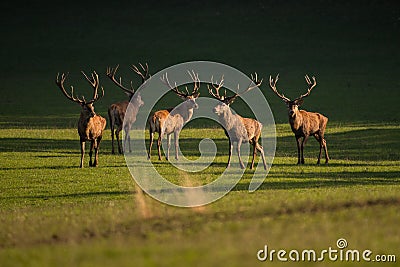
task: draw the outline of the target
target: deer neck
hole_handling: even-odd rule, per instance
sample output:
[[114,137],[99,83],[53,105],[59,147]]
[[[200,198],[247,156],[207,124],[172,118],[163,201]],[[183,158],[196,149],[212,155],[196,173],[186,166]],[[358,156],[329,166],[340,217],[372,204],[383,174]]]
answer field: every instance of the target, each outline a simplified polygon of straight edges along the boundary
[[174,115],[179,114],[183,119],[184,123],[188,122],[192,117],[194,112],[193,108],[189,108],[184,106],[186,105],[181,105],[174,110],[171,115]]
[[220,122],[225,126],[225,129],[229,131],[229,130],[233,128],[234,124],[235,118],[230,109],[229,107],[228,109],[224,110],[224,111],[219,117]]
[[79,121],[81,125],[82,124],[87,125],[90,120],[93,117],[89,115],[88,115],[83,112],[81,112]]
[[187,111],[185,115],[184,113],[184,116],[182,116],[184,120],[185,124],[187,122],[192,118],[194,110],[192,109],[194,108],[191,108],[186,110]]
[[131,112],[136,114],[138,112],[139,108],[139,103],[135,97],[131,103],[130,102],[129,108],[131,111]]
[[302,126],[303,122],[303,118],[301,113],[300,110],[297,110],[294,115],[294,116],[289,117],[289,122],[291,126],[293,132],[297,130]]

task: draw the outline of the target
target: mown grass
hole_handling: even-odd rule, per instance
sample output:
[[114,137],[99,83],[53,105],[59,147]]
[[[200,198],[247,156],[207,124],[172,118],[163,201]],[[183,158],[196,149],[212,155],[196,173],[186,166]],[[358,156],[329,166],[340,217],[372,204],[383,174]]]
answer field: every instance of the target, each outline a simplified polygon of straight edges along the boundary
[[[400,241],[398,223],[399,217],[400,165],[399,144],[400,130],[399,126],[387,124],[366,124],[331,125],[327,133],[328,146],[332,160],[329,165],[315,165],[318,150],[315,140],[310,140],[306,148],[306,166],[296,166],[295,142],[288,125],[277,125],[277,150],[273,165],[262,186],[255,193],[248,193],[247,188],[253,173],[249,169],[234,189],[224,198],[207,206],[189,209],[177,208],[162,204],[145,195],[135,186],[122,156],[110,154],[110,138],[106,136],[101,148],[100,167],[79,169],[79,147],[75,129],[14,129],[0,130],[0,170],[1,176],[0,207],[0,258],[3,266],[106,266],[111,264],[120,266],[161,266],[206,265],[257,266],[256,252],[266,244],[272,248],[298,249],[334,247],[337,239],[343,237],[347,239],[351,248],[370,249],[376,253],[396,254]],[[212,166],[205,173],[189,177],[206,181],[221,172],[224,166]],[[204,129],[185,129],[182,133],[182,144],[189,136],[196,139],[204,138]],[[214,135],[221,148],[228,144],[219,128],[206,130]],[[153,160],[167,172],[173,173],[174,167],[165,161]],[[195,154],[197,146],[181,146],[183,154]],[[227,162],[226,150],[219,151],[216,161]],[[175,177],[177,183],[183,180]]]

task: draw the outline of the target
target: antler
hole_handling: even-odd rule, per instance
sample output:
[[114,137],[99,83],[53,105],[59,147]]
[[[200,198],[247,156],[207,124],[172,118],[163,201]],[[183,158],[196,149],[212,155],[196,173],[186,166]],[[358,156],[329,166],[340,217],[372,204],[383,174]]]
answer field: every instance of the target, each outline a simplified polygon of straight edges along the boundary
[[104,89],[105,88],[101,87],[102,91],[102,95],[100,96],[98,95],[99,79],[98,75],[94,70],[92,74],[90,79],[82,70],[81,72],[89,83],[90,83],[94,90],[93,96],[91,100],[87,102],[85,101],[84,97],[82,97],[86,104],[90,104],[93,103],[99,99],[104,96]]
[[[223,74],[219,83],[216,81],[214,84],[213,77],[212,75],[211,80],[211,84],[215,91],[215,93],[213,92],[213,88],[212,90],[208,84],[207,86],[208,90],[211,96],[212,96],[218,100],[223,101],[225,101],[224,100],[226,96],[226,90],[224,96],[222,96],[219,94],[219,90],[223,85],[224,80],[224,76]],[[214,85],[217,84],[217,86]]]
[[271,76],[270,74],[269,81],[269,85],[270,87],[276,95],[286,102],[290,102],[291,100],[278,92],[276,88],[276,84],[279,79],[279,74],[277,74],[276,79],[275,77],[275,81]]
[[226,89],[223,96],[219,94],[219,90],[223,85],[224,77],[222,76],[220,83],[216,82],[217,86],[214,85],[213,76],[211,78],[211,84],[216,92],[214,94],[213,90],[209,87],[211,86],[207,85],[210,95],[224,103],[228,105],[233,103],[236,98],[241,95],[261,85],[261,84],[263,80],[264,79],[258,80],[258,75],[256,72],[255,75],[251,74],[251,79],[252,81],[247,88],[243,91],[239,93],[239,84],[237,92],[233,95],[228,97],[226,95]]
[[120,76],[119,81],[116,80],[115,75],[119,67],[119,65],[118,64],[115,68],[107,67],[106,74],[106,76],[110,78],[114,83],[115,84],[119,87],[125,91],[130,94],[134,94],[135,89],[133,88],[132,81],[130,83],[130,89],[126,88],[122,83],[122,79]]
[[144,72],[144,74],[140,71],[138,67],[132,64],[131,67],[132,70],[140,76],[141,76],[142,80],[142,83],[144,83],[149,77],[150,79],[149,68],[147,63],[145,63],[145,68],[140,62],[139,64],[140,66]]
[[99,84],[99,79],[97,74],[95,71],[91,74],[91,78],[89,78],[82,70],[82,73],[86,79],[92,86],[94,89],[93,99],[87,102],[83,96],[82,95],[82,99],[73,96],[73,91],[74,89],[72,85],[71,88],[71,94],[67,93],[64,87],[64,83],[68,75],[68,73],[66,74],[62,73],[60,78],[59,72],[57,75],[56,81],[55,81],[57,85],[61,90],[64,95],[70,100],[79,104],[88,104],[93,103],[103,96],[104,96],[104,90],[102,86],[102,94],[100,97],[97,93]]
[[[258,75],[255,71],[255,75],[251,74],[251,80],[252,80],[247,88],[243,92],[239,93],[239,83],[238,86],[238,90],[236,94],[238,96],[239,96],[257,87],[261,85],[264,79],[258,80]],[[252,85],[253,84],[255,85]]]
[[214,84],[213,77],[212,75],[211,80],[211,84],[215,91],[215,94],[208,84],[207,87],[210,94],[210,95],[222,102],[228,105],[232,103],[238,95],[237,93],[232,96],[228,97],[227,98],[226,91],[225,89],[224,95],[220,95],[219,91],[220,89],[223,85],[224,79],[224,75],[222,75],[221,80],[220,82],[216,81]]
[[[200,94],[198,92],[198,91],[200,88],[200,81],[198,73],[195,73],[193,69],[190,73],[190,71],[187,71],[189,75],[194,83],[194,88],[191,94],[190,94],[191,96]],[[188,91],[187,86],[185,86],[187,93]]]
[[308,87],[307,93],[304,94],[297,98],[295,99],[298,100],[299,100],[310,95],[311,91],[316,85],[317,84],[316,81],[315,77],[313,75],[312,78],[313,82],[312,83],[308,75],[305,75],[305,79],[307,83],[309,88]]
[[70,100],[79,104],[84,104],[85,102],[85,101],[78,98],[75,98],[73,95],[73,91],[74,89],[72,85],[71,87],[71,94],[68,94],[65,89],[64,87],[64,83],[69,73],[66,74],[62,73],[61,76],[60,80],[59,78],[59,72],[57,75],[56,81],[55,81],[57,85],[61,90],[64,95]]
[[189,93],[187,86],[185,86],[187,94],[180,91],[179,90],[175,81],[175,86],[172,86],[169,81],[169,80],[166,72],[164,76],[163,74],[161,78],[160,78],[162,82],[166,85],[175,93],[179,96],[183,98],[186,98],[190,96],[197,95],[199,94],[198,91],[200,87],[200,81],[198,75],[192,69],[192,72],[188,71],[189,76],[191,77],[194,83],[194,88],[192,92],[193,93]]

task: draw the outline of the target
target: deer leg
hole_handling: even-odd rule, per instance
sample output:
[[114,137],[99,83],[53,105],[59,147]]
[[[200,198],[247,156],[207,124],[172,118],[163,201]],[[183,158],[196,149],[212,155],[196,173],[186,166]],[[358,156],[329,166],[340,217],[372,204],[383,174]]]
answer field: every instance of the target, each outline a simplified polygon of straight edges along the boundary
[[114,135],[115,133],[113,125],[111,125],[111,132],[112,146],[112,154],[115,154],[114,145]]
[[250,169],[253,169],[254,165],[255,158],[256,154],[256,150],[257,152],[256,148],[257,142],[256,144],[255,140],[252,140],[252,142],[250,142],[253,146],[253,155],[251,164]]
[[326,141],[323,137],[322,140],[322,141],[325,154],[325,164],[328,164],[329,160],[328,150],[327,147]]
[[129,130],[130,129],[124,128],[125,136],[124,135],[123,147],[123,151],[126,151],[127,145],[128,142],[129,152],[131,153],[130,139],[130,135]]
[[98,156],[100,143],[102,139],[101,135],[100,137],[97,138],[96,143],[94,148],[95,152],[95,157],[93,166],[96,167],[98,166]]
[[163,134],[162,131],[159,135],[157,145],[158,151],[158,155],[160,161],[161,159],[161,145],[164,132]]
[[131,142],[129,128],[126,132],[126,134],[128,138],[127,137],[128,141],[127,139],[128,143],[129,153],[132,153],[131,146]]
[[319,154],[318,157],[317,164],[320,164],[320,160],[322,152],[323,144],[322,140],[319,135],[320,134],[314,134],[315,139],[319,142],[320,146]]
[[171,137],[172,137],[171,134],[167,134],[167,147],[166,160],[169,160],[170,149]]
[[124,146],[123,144],[124,151],[126,151],[126,147],[127,147],[126,143],[128,143],[129,152],[131,153],[132,152],[131,148],[130,135],[130,127],[131,129],[130,125],[125,125],[124,130],[125,134],[124,141]]
[[118,126],[118,127],[115,132],[116,140],[117,138],[118,150],[119,154],[122,154],[123,152],[123,151],[121,147],[121,142],[119,136],[120,136],[120,132],[122,129],[122,125]]
[[80,168],[83,168],[84,155],[85,151],[85,141],[81,139],[80,141],[81,153],[81,157]]
[[267,165],[266,162],[263,148],[260,144],[256,143],[256,148],[260,153],[262,158],[264,169],[265,170],[267,169]]
[[95,140],[92,140],[91,143],[89,154],[90,159],[89,160],[89,166],[91,167],[95,165],[92,163],[92,159],[93,149],[95,146]]
[[178,156],[179,144],[179,132],[177,131],[175,132],[174,133],[175,149],[175,159],[178,160]]
[[231,163],[231,159],[233,148],[233,143],[228,136],[229,140],[229,152],[228,161],[227,168],[229,168]]
[[241,143],[242,145],[242,139],[240,138],[237,143],[237,149],[238,157],[240,165],[241,170],[242,169],[245,169],[245,167],[242,161],[240,153]]
[[304,136],[304,137],[301,143],[301,164],[304,164],[305,163],[304,158],[304,147],[309,137],[309,135],[308,135]]
[[301,164],[301,136],[295,136],[296,140],[297,147],[298,153],[298,160],[297,164]]
[[154,139],[154,131],[153,133],[150,129],[150,137],[149,146],[148,155],[148,159],[152,158],[151,157],[151,151]]

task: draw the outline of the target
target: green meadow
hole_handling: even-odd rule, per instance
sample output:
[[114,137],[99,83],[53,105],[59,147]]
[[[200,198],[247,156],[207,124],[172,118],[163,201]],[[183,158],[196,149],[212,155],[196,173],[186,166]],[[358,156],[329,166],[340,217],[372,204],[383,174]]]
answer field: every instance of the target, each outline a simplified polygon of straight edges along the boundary
[[[337,248],[336,241],[345,237],[349,249],[372,250],[371,260],[377,255],[394,255],[399,262],[400,230],[400,121],[398,115],[399,81],[400,7],[396,2],[353,1],[339,2],[310,1],[190,2],[179,1],[126,3],[51,3],[11,2],[2,4],[2,17],[0,126],[0,266],[242,266],[289,265],[277,260],[257,261],[257,252],[266,245],[271,249],[300,250]],[[99,166],[95,168],[84,167],[78,169],[80,156],[79,139],[76,128],[80,107],[66,99],[54,83],[58,72],[70,72],[67,83],[73,85],[78,94],[90,95],[89,86],[79,72],[97,70],[106,95],[95,105],[97,113],[105,117],[109,104],[125,99],[125,95],[105,76],[106,67],[120,64],[119,75],[137,85],[140,81],[129,69],[130,64],[147,61],[153,74],[174,64],[196,60],[206,60],[224,63],[249,74],[256,71],[264,80],[261,90],[268,101],[276,122],[276,152],[271,169],[259,189],[252,193],[247,190],[254,171],[247,169],[242,178],[229,194],[214,203],[196,208],[179,208],[160,203],[141,191],[132,179],[123,156],[111,154],[111,138],[108,124],[100,147]],[[319,144],[311,137],[305,148],[306,165],[298,166],[295,139],[287,122],[286,106],[268,88],[268,77],[280,73],[278,87],[287,97],[294,98],[306,91],[305,74],[316,76],[318,84],[301,108],[322,113],[329,118],[326,136],[331,162],[316,166]],[[228,156],[228,142],[221,127],[202,121],[195,121],[182,130],[180,141],[182,153],[195,158],[199,155],[198,142],[211,134],[219,150],[214,163],[202,172],[186,174],[178,170],[165,160],[158,162],[153,144],[153,164],[174,183],[205,184],[215,179],[224,171]],[[366,263],[349,261],[331,262],[326,257],[324,261],[292,263],[304,266],[354,266]],[[181,102],[174,94],[168,94],[153,109],[161,109]],[[243,116],[252,116],[240,100],[232,105]],[[200,90],[202,97],[208,94],[204,84]],[[381,266],[397,266],[397,262],[385,262]]]

